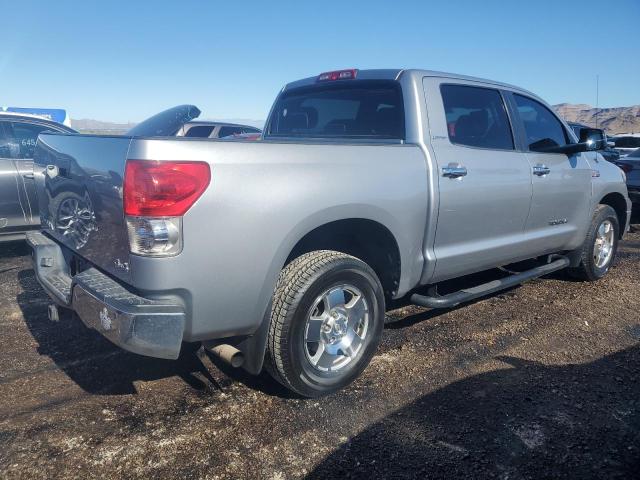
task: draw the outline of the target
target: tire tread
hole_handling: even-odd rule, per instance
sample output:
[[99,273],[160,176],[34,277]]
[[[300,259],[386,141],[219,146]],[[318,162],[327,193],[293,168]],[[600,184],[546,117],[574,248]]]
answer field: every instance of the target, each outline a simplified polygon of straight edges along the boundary
[[353,260],[360,263],[369,270],[371,274],[376,275],[369,267],[356,257],[340,252],[328,250],[319,250],[304,254],[295,259],[282,270],[277,281],[274,293],[268,337],[268,343],[267,350],[268,358],[265,364],[267,370],[279,383],[301,395],[308,396],[308,392],[301,391],[295,387],[295,382],[286,375],[291,369],[284,354],[288,349],[288,330],[290,326],[287,317],[288,313],[297,307],[297,293],[301,291],[307,287],[316,273],[331,263],[340,260]]

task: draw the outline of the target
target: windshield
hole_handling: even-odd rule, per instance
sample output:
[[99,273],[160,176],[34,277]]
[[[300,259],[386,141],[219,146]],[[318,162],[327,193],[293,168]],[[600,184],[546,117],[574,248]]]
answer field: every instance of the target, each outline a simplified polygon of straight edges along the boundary
[[126,135],[135,136],[172,136],[186,123],[198,117],[201,113],[199,109],[192,105],[181,105],[161,112],[143,121],[128,131]]
[[277,99],[265,136],[279,137],[388,139],[404,139],[405,133],[402,93],[399,84],[394,81],[342,81],[344,82],[326,83],[286,91]]

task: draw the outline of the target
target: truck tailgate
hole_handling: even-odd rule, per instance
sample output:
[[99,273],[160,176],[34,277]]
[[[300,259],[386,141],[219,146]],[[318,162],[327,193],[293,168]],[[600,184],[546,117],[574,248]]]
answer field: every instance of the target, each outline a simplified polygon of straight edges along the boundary
[[34,169],[39,207],[43,230],[61,243],[102,269],[125,281],[129,280],[129,249],[127,232],[123,211],[123,176],[131,137],[80,135],[40,134],[34,158]]

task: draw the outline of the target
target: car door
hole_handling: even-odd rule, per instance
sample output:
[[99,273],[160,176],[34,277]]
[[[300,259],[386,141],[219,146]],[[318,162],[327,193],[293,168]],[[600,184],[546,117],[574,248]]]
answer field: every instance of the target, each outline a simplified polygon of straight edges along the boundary
[[517,150],[504,99],[500,89],[481,83],[426,77],[424,83],[432,147],[438,170],[439,210],[434,245],[436,264],[431,283],[509,263],[523,257],[524,228],[531,202],[531,170],[525,154]]
[[18,174],[13,158],[16,154],[18,148],[10,134],[10,123],[5,121],[0,121],[0,235],[10,233],[14,233],[22,230],[27,221],[27,214],[23,208],[20,199],[19,181]]
[[18,173],[18,181],[21,201],[27,217],[26,222],[27,227],[39,224],[36,193],[33,169],[33,157],[37,140],[39,134],[45,131],[58,131],[49,125],[42,123],[27,121],[13,121],[7,124],[10,130],[9,134],[17,147],[14,152],[14,161],[15,167]]
[[533,174],[531,211],[528,218],[526,228],[528,235],[535,244],[539,254],[577,247],[583,241],[584,231],[589,221],[590,210],[592,171],[587,158],[590,153],[579,153],[571,155],[545,152],[550,148],[573,142],[563,124],[549,108],[539,101],[523,94],[513,93],[511,97],[516,119],[519,123],[523,144]]

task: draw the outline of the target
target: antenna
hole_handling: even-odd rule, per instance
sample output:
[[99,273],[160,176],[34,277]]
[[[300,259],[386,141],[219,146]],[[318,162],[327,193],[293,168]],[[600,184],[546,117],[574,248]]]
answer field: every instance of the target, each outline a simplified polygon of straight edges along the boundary
[[596,124],[596,128],[598,128],[599,105],[599,74],[597,74],[596,77]]

